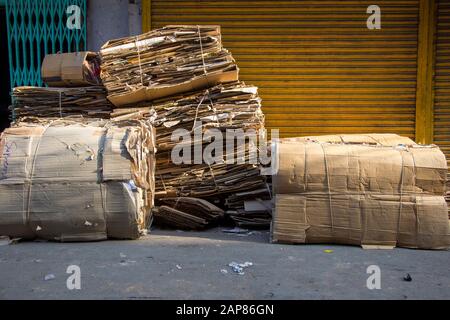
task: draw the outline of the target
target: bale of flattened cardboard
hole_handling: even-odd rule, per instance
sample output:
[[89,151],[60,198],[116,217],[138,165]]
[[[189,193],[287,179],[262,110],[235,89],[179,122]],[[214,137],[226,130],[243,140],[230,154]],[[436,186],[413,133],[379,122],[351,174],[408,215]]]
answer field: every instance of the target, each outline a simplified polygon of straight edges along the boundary
[[[259,227],[270,225],[271,215],[265,210],[261,210],[248,212],[244,210],[244,198],[248,200],[270,199],[270,193],[266,181],[266,177],[261,174],[260,166],[257,160],[251,163],[248,142],[243,151],[236,148],[227,149],[228,145],[224,140],[222,160],[209,165],[202,159],[194,164],[195,156],[191,158],[192,163],[176,164],[172,161],[172,149],[181,142],[171,137],[176,130],[183,130],[188,133],[191,139],[184,143],[189,153],[194,154],[196,146],[202,146],[201,154],[210,142],[207,133],[209,129],[220,130],[225,140],[227,130],[239,130],[258,133],[264,129],[264,115],[261,109],[261,100],[259,96],[257,87],[237,81],[218,85],[207,89],[198,90],[136,105],[115,108],[110,118],[116,121],[132,121],[136,119],[153,119],[156,130],[157,155],[156,176],[156,198],[180,196],[184,197],[221,198],[219,202],[224,203],[231,218],[237,222],[240,216],[244,221],[239,222]],[[230,163],[226,163],[226,159],[236,159]],[[238,156],[243,162],[237,165]],[[221,201],[228,197],[233,197],[228,201]]]
[[151,218],[151,210],[153,203],[154,181],[154,134],[150,123],[142,122],[134,126],[122,126],[105,121],[85,122],[78,122],[66,120],[56,120],[51,122],[33,123],[17,123],[3,132],[0,139],[0,234],[14,238],[34,239],[35,238],[62,241],[83,241],[100,240],[108,238],[136,239],[144,232]]
[[334,139],[313,137],[281,140],[274,142],[274,164],[276,173],[273,177],[273,191],[275,195],[275,206],[272,225],[272,241],[290,243],[335,243],[367,246],[402,247],[432,249],[444,249],[450,247],[450,232],[445,199],[447,167],[445,156],[437,146],[432,145],[428,146],[418,145],[406,138],[393,136],[375,135],[361,136],[339,136]]
[[14,88],[12,94],[12,99],[13,103],[10,109],[17,119],[24,117],[61,117],[78,116],[88,118],[109,118],[112,111],[112,104],[107,100],[105,87],[101,86],[75,87],[68,88],[40,87],[23,86]]
[[42,80],[49,86],[54,87],[78,87],[94,85],[101,85],[100,72],[100,58],[98,53],[85,51],[86,52],[59,53],[46,55],[43,61],[41,69]]
[[116,107],[143,101],[149,101],[164,97],[175,95],[179,93],[210,87],[220,83],[238,80],[238,69],[234,60],[230,53],[222,47],[220,26],[173,25],[151,31],[141,35],[108,41],[101,49],[101,78],[108,91],[108,98]]

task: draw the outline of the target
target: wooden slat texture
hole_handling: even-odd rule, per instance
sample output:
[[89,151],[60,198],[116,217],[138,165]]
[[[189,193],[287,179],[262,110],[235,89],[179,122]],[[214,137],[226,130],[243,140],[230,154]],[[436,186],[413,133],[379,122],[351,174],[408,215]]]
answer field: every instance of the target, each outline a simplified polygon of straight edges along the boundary
[[[450,0],[438,0],[438,16],[436,42],[435,83],[434,127],[434,143],[440,146],[440,147],[446,155],[448,162],[450,166]],[[450,190],[450,173],[448,179],[448,190]],[[450,192],[448,191],[447,199],[450,201]]]
[[417,67],[418,25],[419,0],[380,0],[375,3],[380,6],[382,15],[382,30],[368,30],[366,26],[367,8],[374,1],[356,0],[328,1],[280,1],[258,0],[241,1],[235,0],[210,1],[166,0],[151,0],[151,18],[152,28],[158,28],[168,24],[218,24],[222,26],[222,38],[225,47],[231,50],[241,70],[241,80],[259,86],[268,128],[279,128],[281,137],[338,133],[355,133],[392,132],[415,138],[415,102]]

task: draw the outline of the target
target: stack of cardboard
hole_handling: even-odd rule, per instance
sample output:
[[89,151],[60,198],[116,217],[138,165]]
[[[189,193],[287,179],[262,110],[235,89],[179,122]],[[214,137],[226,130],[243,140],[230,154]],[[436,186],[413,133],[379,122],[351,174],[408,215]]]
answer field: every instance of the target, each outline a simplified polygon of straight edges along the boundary
[[11,107],[14,117],[18,119],[25,117],[41,117],[48,118],[57,117],[61,118],[71,116],[78,116],[92,118],[109,118],[112,109],[112,105],[106,97],[106,90],[101,84],[99,65],[100,61],[97,53],[89,52],[78,52],[74,53],[54,54],[47,55],[44,59],[41,71],[42,79],[50,87],[17,87],[13,89],[12,96],[13,105]]
[[[101,49],[102,63],[102,79],[108,91],[108,97],[115,106],[112,116],[113,120],[131,122],[138,119],[154,119],[157,146],[156,195],[158,199],[169,197],[193,197],[205,199],[218,199],[218,203],[224,204],[233,219],[246,212],[227,205],[226,198],[240,192],[249,191],[249,200],[261,197],[261,190],[267,190],[266,176],[261,175],[259,162],[249,150],[250,140],[246,140],[242,149],[226,141],[226,132],[239,129],[243,133],[254,132],[256,137],[264,128],[264,116],[261,110],[261,100],[255,87],[238,81],[238,69],[230,53],[222,46],[219,26],[168,26],[136,37],[131,37],[110,41]],[[223,145],[222,154],[214,156],[214,162],[206,161],[203,156],[204,151],[215,137],[208,136],[211,128],[223,133]],[[182,154],[191,153],[191,162],[173,163],[173,153],[180,151],[174,147],[182,147]],[[266,211],[262,220],[262,214],[259,210],[254,216],[255,226],[269,225],[270,215]],[[185,132],[183,136],[173,137],[174,132]],[[266,191],[264,198],[270,197],[270,193]],[[251,223],[252,215],[245,217]],[[161,209],[160,214],[169,211]],[[256,190],[255,194],[251,194],[251,190]]]
[[82,52],[75,53],[48,55],[43,61],[42,78],[50,87],[25,87],[13,88],[13,113],[17,121],[1,135],[0,143],[0,235],[30,239],[35,238],[64,241],[84,241],[111,238],[135,239],[145,232],[151,219],[151,211],[154,199],[155,135],[151,123],[147,121],[136,121],[132,124],[108,121],[113,106],[107,99],[107,93],[99,77],[99,57],[96,53]]
[[237,80],[238,69],[230,53],[222,47],[220,26],[168,26],[161,29],[154,30],[138,36],[124,38],[108,41],[101,49],[102,62],[101,67],[101,78],[108,91],[108,97],[114,105],[119,106],[144,101],[148,101],[182,92],[204,88],[216,84],[229,81]]
[[270,224],[272,219],[272,204],[270,187],[268,184],[267,187],[246,191],[236,192],[227,197],[225,201],[225,206],[228,208],[226,212],[238,226],[246,228],[265,228],[271,225]]
[[32,239],[36,238],[63,241],[78,241],[99,240],[108,238],[133,239],[137,238],[145,231],[151,217],[150,213],[153,203],[154,181],[154,136],[151,125],[142,121],[139,126],[122,127],[106,121],[86,122],[78,122],[61,119],[37,124],[19,123],[3,132],[0,139],[0,234],[16,238]]
[[216,206],[203,199],[187,197],[178,197],[176,198],[166,198],[160,200],[161,206],[155,209],[154,212],[155,221],[158,225],[180,229],[193,230],[199,230],[216,224],[224,215],[224,211]]
[[78,115],[91,118],[109,118],[112,110],[112,104],[107,100],[105,87],[99,86],[91,86],[89,87],[17,87],[13,89],[13,111],[16,118],[28,117],[32,116],[37,117],[64,117]]
[[[201,153],[209,141],[206,133],[212,128],[225,132],[230,129],[254,130],[255,133],[264,128],[264,117],[256,87],[237,82],[233,82],[194,92],[153,102],[151,105],[132,108],[125,108],[115,109],[112,115],[114,120],[126,120],[150,117],[152,110],[156,110],[156,118],[154,122],[156,129],[157,156],[156,189],[159,196],[171,195],[197,197],[205,197],[250,189],[263,186],[266,179],[260,175],[259,165],[250,164],[250,156],[248,142],[243,150],[237,150],[237,146],[228,149],[224,140],[222,157],[214,159],[215,163],[207,164],[204,158],[196,161],[196,156],[191,157],[191,163],[179,164],[174,164],[172,160],[172,152],[174,147],[179,141],[172,140],[172,133],[176,130],[184,130],[190,137],[182,146],[193,154],[197,144]],[[236,164],[239,155],[243,163]]]
[[317,137],[282,140],[275,142],[275,168],[277,172],[273,179],[273,190],[275,197],[274,219],[272,226],[272,240],[276,242],[297,243],[336,243],[369,246],[405,247],[416,248],[443,249],[450,247],[450,234],[446,203],[444,197],[446,190],[447,163],[444,155],[437,146],[424,146],[416,144],[411,140],[393,135],[380,135],[358,136],[348,135],[322,138]]

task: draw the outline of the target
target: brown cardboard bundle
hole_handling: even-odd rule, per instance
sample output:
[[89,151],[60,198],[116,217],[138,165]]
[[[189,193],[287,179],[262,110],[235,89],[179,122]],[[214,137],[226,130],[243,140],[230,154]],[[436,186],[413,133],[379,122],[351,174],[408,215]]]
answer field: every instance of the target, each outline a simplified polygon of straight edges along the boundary
[[136,239],[144,232],[151,218],[150,214],[153,203],[154,181],[154,134],[151,125],[145,122],[132,126],[122,126],[105,121],[85,122],[77,122],[65,120],[57,120],[41,124],[19,123],[3,132],[0,141],[0,235],[29,239],[37,238],[61,241],[89,241],[109,238]]
[[187,197],[177,197],[175,198],[166,198],[159,201],[161,205],[154,210],[155,223],[162,226],[166,226],[180,229],[195,230],[203,229],[211,226],[224,216],[224,211],[211,203],[203,199]]
[[275,206],[272,227],[272,240],[276,242],[299,243],[332,243],[355,244],[366,246],[398,246],[414,248],[441,249],[450,247],[450,235],[446,204],[444,199],[447,170],[446,158],[437,146],[423,146],[401,137],[380,135],[354,136],[341,136],[337,139],[312,137],[275,141],[275,153],[274,164],[277,174],[273,176],[273,189],[275,196]]
[[[157,150],[156,183],[157,197],[175,196],[192,197],[204,197],[265,187],[265,177],[260,174],[259,165],[250,163],[248,141],[243,150],[232,149],[228,150],[224,140],[223,157],[222,161],[209,165],[204,161],[196,164],[174,164],[171,159],[173,147],[180,141],[172,141],[172,133],[176,130],[184,130],[191,135],[191,140],[185,144],[193,154],[194,144],[199,144],[203,149],[208,143],[208,137],[204,133],[209,129],[213,128],[225,133],[227,129],[253,130],[257,133],[264,128],[264,115],[261,110],[261,101],[257,91],[257,87],[238,82],[223,84],[204,90],[200,90],[130,107],[116,108],[111,116],[114,121],[132,121],[136,119],[153,119],[156,111],[155,125]],[[224,162],[228,159],[237,160],[238,156],[243,160],[244,164],[228,164]],[[198,138],[195,133],[200,133]]]
[[217,85],[208,89],[194,91],[156,100],[151,103],[142,103],[138,106],[115,108],[110,118],[118,121],[149,118],[156,112],[155,126],[157,130],[157,143],[159,151],[172,149],[178,141],[172,141],[171,137],[173,132],[178,129],[183,129],[193,133],[195,129],[199,130],[203,133],[210,128],[216,128],[224,131],[231,129],[253,130],[257,131],[264,128],[264,115],[261,109],[261,99],[258,94],[257,86],[247,85],[242,82],[237,81],[224,84]]
[[149,101],[168,96],[213,86],[219,83],[234,81],[238,79],[238,69],[230,53],[222,47],[220,30],[219,26],[174,25],[151,31],[141,35],[108,41],[101,49],[101,78],[108,91],[108,97],[114,105],[119,106],[145,101]]
[[106,97],[106,91],[104,87],[100,86],[81,87],[71,88],[36,87],[25,86],[25,87],[15,87],[12,94],[13,100],[12,111],[16,118],[29,117],[56,117],[81,116],[91,118],[109,118],[112,110],[112,105]]
[[50,54],[46,55],[43,61],[41,69],[42,80],[49,86],[54,87],[77,87],[82,86],[97,85],[101,84],[100,73],[100,59],[97,53],[93,52],[75,52],[71,53],[64,53]]

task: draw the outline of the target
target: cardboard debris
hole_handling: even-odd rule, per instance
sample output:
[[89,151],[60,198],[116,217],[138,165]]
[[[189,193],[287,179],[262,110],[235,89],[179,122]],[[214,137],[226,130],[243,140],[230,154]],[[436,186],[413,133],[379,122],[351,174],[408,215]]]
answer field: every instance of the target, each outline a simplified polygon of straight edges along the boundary
[[238,80],[238,69],[230,53],[222,47],[220,30],[220,26],[208,26],[176,25],[154,30],[141,35],[108,41],[101,49],[101,78],[108,91],[108,97],[114,105],[121,106],[142,101],[147,101],[213,86],[220,83]]
[[75,115],[92,118],[109,118],[112,110],[112,104],[107,100],[105,88],[101,86],[92,86],[88,87],[64,88],[42,87],[15,87],[12,94],[13,100],[12,111],[16,119],[29,116],[40,117],[63,117]]
[[100,240],[108,238],[135,239],[145,230],[151,218],[150,212],[153,205],[154,179],[154,133],[150,124],[144,122],[132,127],[113,124],[107,121],[100,121],[85,123],[63,120],[58,120],[44,124],[19,123],[3,132],[0,139],[0,235],[30,239],[35,238],[62,241],[81,241]]
[[41,69],[42,80],[49,86],[54,87],[76,87],[93,85],[97,85],[101,84],[100,73],[100,59],[97,53],[93,52],[75,52],[71,53],[64,53],[50,54],[46,55],[43,61]]
[[269,228],[272,218],[272,209],[273,205],[271,199],[271,194],[269,184],[266,187],[252,190],[233,193],[226,198],[225,206],[228,208],[226,212],[235,223],[240,227],[257,228]]
[[[279,170],[273,178],[273,188],[275,196],[274,219],[272,225],[272,241],[291,243],[333,243],[363,245],[376,245],[431,249],[444,249],[450,247],[450,235],[446,203],[444,198],[447,170],[446,158],[437,146],[426,146],[418,145],[401,137],[386,137],[382,135],[371,135],[379,142],[371,144],[357,142],[367,140],[367,136],[362,137],[355,135],[347,139],[331,143],[318,139],[288,139],[275,142],[275,167]],[[379,138],[390,138],[385,140]]]
[[181,229],[197,230],[212,226],[220,220],[224,215],[224,211],[211,203],[203,199],[187,197],[179,197],[175,198],[167,198],[159,200],[161,206],[154,210],[155,224]]

